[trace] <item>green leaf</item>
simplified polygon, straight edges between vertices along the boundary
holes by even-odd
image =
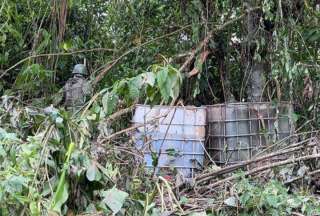
[[[158,88],[159,88],[162,97],[167,103],[171,97],[173,99],[175,98],[179,95],[180,91],[180,87],[182,82],[182,78],[180,72],[176,69],[170,65],[163,67],[155,67],[157,70],[157,76],[156,76]]]
[[[168,155],[169,156],[176,157],[180,155],[181,155],[181,153],[175,149],[173,148],[169,148],[165,150]]]
[[[152,102],[154,101],[156,97],[158,92],[159,92],[157,89],[150,86],[147,86],[146,90],[146,94],[149,101],[150,100]]]
[[[119,172],[118,168],[117,167],[112,165],[112,163],[106,163],[105,168],[103,167],[99,167],[101,172],[106,176],[111,179],[115,177]]]
[[[152,161],[152,165],[153,167],[157,167],[158,165],[158,159],[159,161],[158,153],[154,152],[151,152]]]
[[[170,95],[172,99],[177,98],[180,92],[180,85],[181,87],[182,78],[179,72],[174,68],[170,66],[169,67],[169,85],[171,89],[168,91],[170,91]]]
[[[97,115],[94,113],[92,114],[87,116],[87,119],[90,120],[96,120],[97,119]]]
[[[7,192],[12,193],[21,192],[23,188],[23,186],[27,187],[27,185],[28,179],[22,176],[11,176],[6,182],[4,185]]]
[[[237,207],[237,201],[236,197],[232,196],[230,197],[225,200],[224,199],[224,204],[231,207]]]
[[[118,100],[119,99],[117,95],[115,93],[111,92],[107,92],[107,94],[106,92],[102,98],[102,103],[104,111],[107,115],[108,115],[112,114],[117,106]]]
[[[142,86],[143,82],[142,77],[140,76],[138,76],[133,78],[128,81],[129,97],[134,100],[134,99],[138,98],[140,94],[140,90]]]
[[[155,83],[156,78],[154,73],[150,72],[145,73],[143,74],[144,80],[144,82],[153,87]]]
[[[71,50],[69,49],[72,48],[72,44],[71,41],[68,41],[64,42],[62,46],[65,51]]]
[[[187,204],[188,202],[188,198],[186,196],[182,196],[179,201],[180,204]]]
[[[40,209],[38,204],[36,203],[38,202],[31,202],[29,205],[29,210],[30,208],[31,215],[36,216],[40,216]]]
[[[94,162],[92,162],[88,168],[86,172],[86,176],[89,181],[99,181],[101,178],[101,174],[98,169]]]
[[[169,100],[170,96],[170,92],[167,90],[169,89],[167,83],[166,83],[168,76],[168,68],[166,67],[157,72],[157,81],[160,91],[160,92],[162,96],[166,102]]]
[[[68,146],[68,150],[66,154],[66,159],[64,164],[62,173],[59,180],[59,183],[56,190],[54,194],[53,200],[52,200],[50,209],[59,213],[61,213],[61,206],[67,201],[68,197],[68,183],[66,179],[66,172],[69,165],[69,161],[72,153],[74,149],[75,145],[72,141]]]
[[[291,115],[292,120],[296,123],[299,119],[300,117],[300,115],[294,112],[292,112]]]
[[[129,195],[125,192],[117,189],[118,188],[113,187],[113,188],[107,191],[102,192],[102,196],[104,197],[103,202],[104,203],[112,210],[114,214],[117,214],[121,209],[125,201],[125,200],[128,196]]]
[[[66,171],[64,170],[60,178],[60,179],[56,192],[55,192],[53,200],[51,206],[51,210],[55,211],[59,213],[61,213],[61,206],[67,201],[68,197],[68,183],[65,178]]]

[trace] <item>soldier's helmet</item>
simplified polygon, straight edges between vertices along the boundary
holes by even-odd
[[[88,75],[87,74],[87,70],[85,65],[83,64],[76,64],[74,67],[73,72],[72,70],[72,74],[80,74],[84,76]]]

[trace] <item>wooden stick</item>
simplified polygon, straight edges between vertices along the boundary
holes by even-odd
[[[124,115],[133,111],[134,107],[134,105],[127,108],[123,109],[122,109],[114,113],[108,117],[105,121],[107,122],[111,122],[123,115]]]

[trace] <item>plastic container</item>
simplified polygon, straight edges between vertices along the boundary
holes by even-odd
[[[253,103],[234,103],[213,105],[207,106],[207,141],[206,146],[209,153],[213,160],[219,164],[228,164],[248,160],[271,144],[284,138],[292,134],[294,129],[292,119],[293,108],[291,104],[285,102],[277,104],[273,104],[268,102],[261,102]]]
[[[203,107],[181,107],[155,106],[137,105],[133,119],[133,124],[138,127],[134,134],[135,143],[137,148],[144,153],[144,159],[147,167],[153,169],[155,164],[155,158],[158,158],[158,163],[155,169],[158,174],[172,174],[175,170],[180,172],[184,177],[188,178],[193,177],[196,170],[202,168],[204,156],[205,127],[206,123],[206,109]]]

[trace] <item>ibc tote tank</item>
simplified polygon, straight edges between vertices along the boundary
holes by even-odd
[[[250,159],[259,152],[266,148],[268,145],[285,138],[293,134],[294,126],[291,116],[292,116],[293,110],[292,104],[285,102],[275,104],[268,102],[248,102],[246,103],[230,103],[207,106],[207,150],[214,161],[219,164],[231,164]]]
[[[199,107],[187,106],[183,107],[163,106],[159,106],[137,105],[135,111],[132,122],[137,128],[134,134],[134,138],[136,146],[144,155],[144,160],[148,168],[153,168],[152,152],[159,156],[158,163],[156,170],[157,174],[166,173],[170,170],[175,169],[182,173],[184,177],[188,178],[193,177],[196,170],[201,168],[203,164],[204,156],[205,126],[206,126],[206,111],[205,107]]]

